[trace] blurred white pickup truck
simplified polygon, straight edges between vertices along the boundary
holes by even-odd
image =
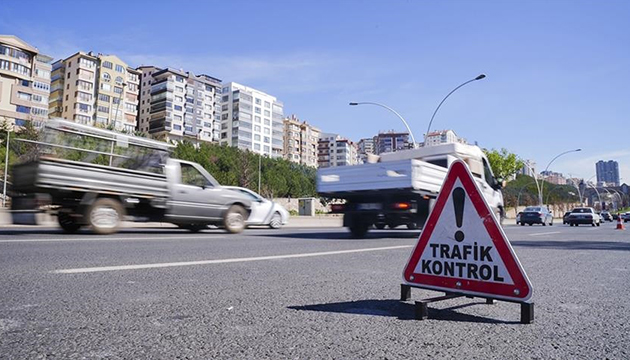
[[[378,229],[389,228],[405,225],[410,229],[416,229],[423,226],[445,179],[450,163],[459,158],[466,162],[484,196],[498,219],[502,219],[504,215],[504,204],[501,189],[503,183],[495,178],[484,153],[478,146],[458,143],[444,144],[381,154],[375,162],[352,166],[331,167],[319,169],[317,175],[317,190],[320,196],[331,199],[343,199],[346,203],[333,205],[331,211],[344,214],[344,226],[348,227],[354,237],[363,237],[372,225]]]

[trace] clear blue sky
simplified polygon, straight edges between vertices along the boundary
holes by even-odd
[[[335,132],[354,140],[374,135],[380,130],[404,130],[402,123],[388,111],[374,106],[349,107],[348,101],[375,101],[390,105],[407,119],[417,139],[422,139],[431,115],[440,100],[455,86],[484,72],[488,78],[466,85],[451,96],[437,113],[432,130],[449,128],[471,141],[488,148],[504,148],[536,161],[541,171],[556,154],[581,146],[584,152],[561,157],[549,169],[589,179],[594,173],[596,160],[619,160],[623,181],[630,182],[630,1],[206,1],[108,1],[111,11],[103,1],[28,1],[0,0],[0,33],[15,34],[55,58],[65,57],[79,50],[115,54],[133,66],[145,64],[181,68],[252,86],[278,97],[285,105],[285,114],[295,114],[328,132]]]

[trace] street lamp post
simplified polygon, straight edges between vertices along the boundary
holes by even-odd
[[[350,102],[349,105],[351,106],[364,105],[366,104],[379,106],[384,108],[390,111],[396,115],[403,123],[408,131],[412,141],[414,150],[416,147],[417,142],[416,144],[415,138],[408,124],[402,116],[396,111],[390,107],[386,105],[374,102]]]
[[[122,96],[124,92],[124,88],[128,85],[127,84],[123,82],[122,85],[122,89],[119,95],[118,101],[115,114],[114,127],[115,130],[118,122],[118,113],[120,105],[120,104],[122,101]]]
[[[528,162],[521,159],[521,160],[526,167],[528,168],[533,175],[533,178],[536,184],[538,192],[539,198],[539,202],[542,207],[542,200],[541,202],[542,195],[541,188],[539,182],[537,178],[537,175],[534,169],[530,166]]]
[[[476,81],[480,80],[485,78],[487,76],[485,74],[481,74],[476,77],[461,84],[455,88],[444,97],[435,110],[428,125],[427,130],[425,137],[425,147],[426,145],[426,137],[428,136],[434,118],[437,112],[448,97],[457,90],[467,84]]]
[[[581,148],[578,149],[570,150],[560,153],[549,162],[544,171],[546,173],[548,170],[550,166],[555,160],[563,155],[573,152],[578,152],[582,150]],[[543,194],[544,184],[545,180],[541,181],[541,182],[539,198],[540,206],[544,205],[543,204]]]

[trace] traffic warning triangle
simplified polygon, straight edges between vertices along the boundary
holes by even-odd
[[[429,216],[404,271],[403,278],[408,285],[440,291],[460,293],[520,302],[525,302],[531,297],[532,289],[530,282],[507,238],[490,208],[466,164],[458,159],[451,165],[434,207]]]

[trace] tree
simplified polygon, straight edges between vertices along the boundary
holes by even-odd
[[[490,166],[496,178],[507,179],[513,175],[525,165],[515,154],[511,153],[503,147],[500,151],[495,149],[488,150],[484,149],[484,152],[488,158]]]

